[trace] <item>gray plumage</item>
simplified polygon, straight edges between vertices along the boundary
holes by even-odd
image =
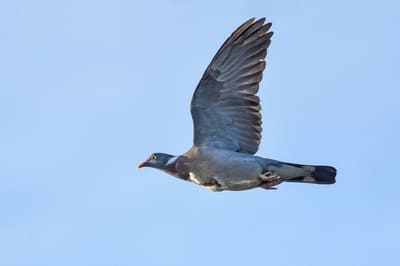
[[[231,190],[241,190],[259,187],[271,189],[283,181],[322,184],[335,184],[336,169],[329,166],[315,166],[287,163],[255,156],[260,144],[262,127],[259,98],[256,94],[265,68],[265,57],[273,34],[270,30],[271,23],[265,24],[265,18],[257,20],[253,18],[244,23],[228,38],[217,52],[204,73],[193,95],[191,103],[191,111],[194,128],[194,136],[193,145],[187,152],[180,156],[174,156],[163,153],[152,154],[145,162],[141,163],[139,167],[147,166],[159,169],[179,178],[204,186],[214,191]]]

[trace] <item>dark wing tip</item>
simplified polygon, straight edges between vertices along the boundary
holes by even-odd
[[[257,18],[253,17],[251,18],[246,21],[240,26],[239,27],[239,28],[247,24],[252,24],[255,20]]]
[[[234,43],[242,43],[240,44],[246,43],[250,41],[253,42],[262,36],[267,36],[266,40],[272,38],[273,32],[269,31],[272,25],[271,21],[265,24],[266,17],[263,17],[258,20],[254,17],[249,19],[240,25],[221,46],[215,55],[210,64],[211,65],[215,62],[220,55]],[[266,48],[270,45],[268,44]]]

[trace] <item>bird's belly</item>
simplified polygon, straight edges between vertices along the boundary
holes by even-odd
[[[194,183],[205,187],[213,191],[234,190],[232,191],[244,190],[254,188],[260,185],[261,181],[258,176],[250,177],[237,177],[233,176],[227,177],[217,175],[204,178],[199,176],[192,172],[189,172],[189,180]]]
[[[241,190],[250,189],[258,186],[261,182],[259,176],[262,172],[262,168],[254,156],[242,154],[239,154],[235,152],[215,150],[209,150],[203,149],[197,158],[197,163],[193,164],[189,171],[189,180],[196,184],[204,186],[214,191],[229,190]]]
[[[256,176],[251,178],[235,177],[225,178],[215,177],[216,181],[225,189],[223,190],[230,190],[234,191],[251,189],[256,187],[260,185],[261,182],[260,179]]]

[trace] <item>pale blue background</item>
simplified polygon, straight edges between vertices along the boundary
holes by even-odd
[[[0,9],[0,265],[305,265],[400,265],[399,253],[400,245],[399,149],[400,121],[399,115],[400,9],[398,1],[196,1],[83,1],[1,1]],[[332,186],[282,184],[277,191],[253,190],[242,192],[214,193],[150,169],[137,170],[135,166],[152,152],[161,151],[179,155],[191,146],[192,128],[189,106],[191,95],[204,69],[220,45],[239,24],[253,16],[266,16],[273,24],[274,35],[260,92],[263,107],[264,127],[263,141],[258,154],[272,158],[302,163],[331,164],[338,168],[337,184]]]

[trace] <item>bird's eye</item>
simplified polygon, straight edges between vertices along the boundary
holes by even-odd
[[[150,158],[151,161],[154,161],[158,158],[154,155],[152,155]]]

